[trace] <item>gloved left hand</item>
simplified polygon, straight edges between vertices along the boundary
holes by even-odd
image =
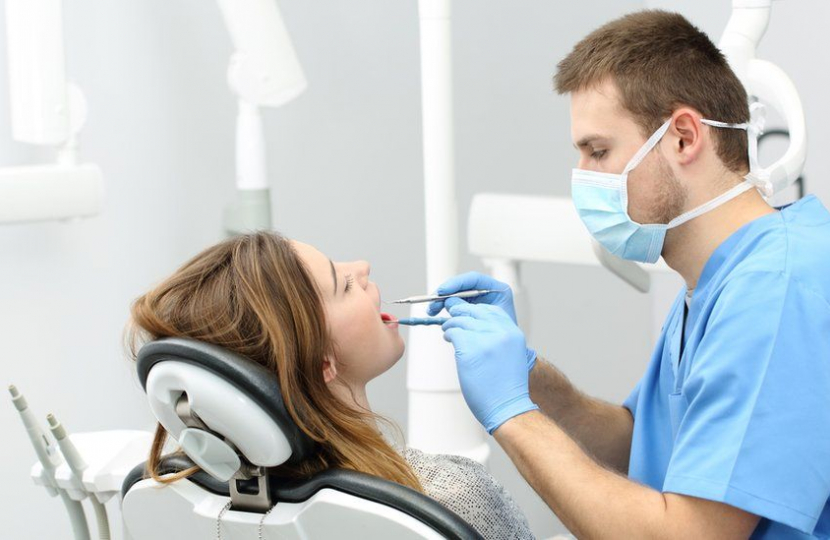
[[[460,298],[449,298],[430,304],[427,313],[434,315],[444,308],[451,314],[453,306],[473,304],[485,304],[500,308],[509,316],[511,321],[516,324],[516,313],[513,309],[513,294],[507,285],[488,276],[471,272],[454,278],[446,283],[462,283],[459,286],[485,288],[499,286],[506,287],[506,291],[510,293],[508,298],[503,298],[497,301],[490,297],[499,295],[495,293],[464,300]],[[536,350],[528,347],[524,349],[527,362],[527,373],[531,372],[536,364]],[[439,294],[443,287],[449,287],[446,291],[456,287],[445,284],[438,288]]]
[[[499,307],[483,304],[476,305],[459,302],[448,309],[452,318],[443,325],[444,339],[452,343],[455,350],[455,356],[462,393],[473,414],[490,434],[510,418],[539,407],[530,400],[528,380],[525,337],[507,313]]]

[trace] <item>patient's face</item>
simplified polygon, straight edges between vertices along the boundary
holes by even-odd
[[[398,324],[388,325],[382,321],[380,308],[381,302],[379,288],[369,279],[370,267],[366,261],[344,262],[333,262],[312,246],[292,240],[292,245],[315,280],[324,303],[329,333],[336,346],[336,362],[337,376],[349,383],[362,385],[386,371],[400,359],[404,350],[404,343],[398,331]]]

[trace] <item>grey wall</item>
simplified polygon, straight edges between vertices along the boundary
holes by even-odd
[[[130,301],[197,251],[221,238],[221,210],[233,194],[233,142],[235,103],[224,82],[231,47],[216,5],[202,0],[144,0],[140,2],[76,0],[65,6],[70,73],[84,90],[90,105],[89,121],[81,137],[83,155],[103,168],[109,193],[103,215],[80,222],[0,226],[0,380],[20,386],[40,417],[54,411],[73,432],[121,428],[150,429],[153,424],[119,341]],[[324,1],[279,0],[310,85],[306,94],[282,109],[265,113],[276,227],[285,234],[312,243],[336,260],[367,259],[386,298],[419,293],[425,288],[417,3],[378,0]],[[480,190],[566,196],[575,152],[569,143],[568,100],[554,95],[549,82],[556,63],[579,38],[604,21],[653,2],[588,0],[576,7],[545,1],[455,0],[454,7],[459,227],[464,225],[471,196]],[[615,402],[624,398],[643,370],[651,348],[654,308],[675,292],[675,281],[661,279],[660,290],[670,291],[652,298],[630,291],[603,269],[526,265],[522,271],[532,295],[529,340],[586,391]],[[0,473],[7,483],[0,497],[3,538],[69,538],[62,505],[31,484],[28,474],[35,457],[10,404],[0,408],[5,443]],[[829,76],[802,55],[803,41],[820,35],[819,22],[829,14],[824,3],[786,2],[778,5],[765,52],[791,73],[804,94],[814,144],[820,144],[827,107],[821,95]],[[525,509],[535,533],[549,536],[562,528],[497,447],[490,467]],[[369,387],[374,408],[406,427],[405,368],[402,362]],[[50,156],[10,141],[4,55],[0,55],[0,164],[27,163]],[[718,36],[727,15],[712,1],[681,6]],[[462,241],[462,269],[481,269]],[[809,174],[816,180],[828,172],[815,160]]]

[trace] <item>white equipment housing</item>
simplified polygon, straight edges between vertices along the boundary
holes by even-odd
[[[87,163],[75,166],[48,165],[0,168],[0,222],[10,223],[31,221],[79,218],[96,215],[102,206],[104,194],[101,170],[96,165]]]
[[[84,471],[82,480],[76,477],[65,460],[56,470],[54,479],[58,488],[66,490],[73,500],[83,501],[88,495],[93,495],[100,503],[105,503],[120,492],[123,480],[138,462],[146,460],[153,435],[145,431],[125,430],[114,430],[103,432],[77,433],[70,436],[72,442],[89,465]],[[49,486],[49,479],[45,477],[43,467],[39,462],[32,467],[31,475],[36,485]]]
[[[240,99],[259,106],[278,107],[292,100],[305,90],[307,82],[276,3],[272,0],[217,0],[236,50],[232,57],[228,72],[228,83]]]
[[[62,24],[62,0],[6,0],[6,21],[12,130],[15,140],[31,144],[58,147],[58,164],[0,169],[0,223],[65,219],[93,216],[99,212],[103,201],[103,179],[100,169],[94,164],[76,165],[76,136],[85,122],[86,106],[80,90],[66,82]]]
[[[235,48],[228,70],[228,84],[238,98],[238,111],[236,131],[236,180],[238,200],[226,209],[225,227],[231,234],[271,228],[271,210],[264,135],[259,107],[279,107],[298,97],[307,87],[306,79],[275,0],[217,0]]]
[[[580,219],[570,198],[483,193],[473,197],[468,222],[468,241],[470,252],[481,258],[488,271],[496,278],[509,283],[519,283],[518,261],[561,263],[573,265],[596,265],[600,261],[622,279],[641,292],[648,292],[650,284],[649,275],[641,266],[615,257],[593,240]]]

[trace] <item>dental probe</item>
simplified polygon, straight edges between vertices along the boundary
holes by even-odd
[[[447,295],[432,295],[414,296],[390,302],[390,304],[412,304],[429,302],[451,298],[470,298],[496,292],[504,292],[504,290],[467,290],[456,293]]]
[[[438,325],[442,325],[450,319],[445,317],[437,317],[433,318],[408,318],[396,320],[383,321],[388,324],[393,323],[404,325],[415,326]]]
[[[81,503],[71,498],[66,490],[58,487],[55,478],[55,469],[63,463],[63,459],[56,445],[48,439],[38,424],[25,398],[14,385],[10,385],[9,390],[14,404],[20,415],[43,469],[44,485],[51,496],[59,495],[65,507],[69,517],[75,540],[89,540],[90,536],[87,520]]]

